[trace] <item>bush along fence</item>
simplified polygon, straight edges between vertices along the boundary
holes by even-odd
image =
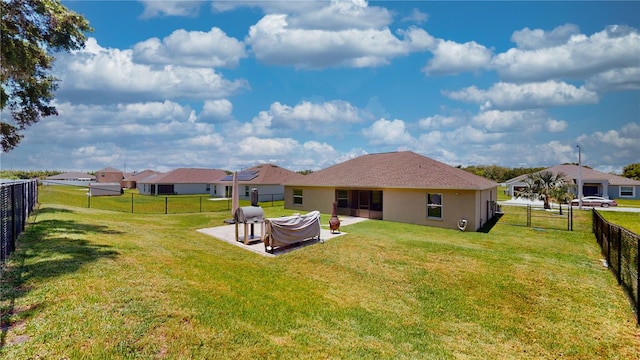
[[[15,249],[18,236],[25,230],[27,219],[33,210],[37,202],[37,196],[38,192],[37,180],[28,180],[0,183],[0,225],[1,229],[0,240],[0,266],[3,267],[8,257]]]
[[[640,326],[640,292],[639,279],[640,259],[638,255],[640,248],[640,236],[624,228],[608,222],[594,209],[592,211],[592,223],[593,231],[600,246],[608,266],[614,274],[619,284],[624,288],[633,304],[636,315],[637,322]]]

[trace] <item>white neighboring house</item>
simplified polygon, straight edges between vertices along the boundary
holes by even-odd
[[[551,167],[541,171],[548,171],[555,174],[561,173],[565,175],[565,180],[569,185],[573,194],[577,197],[578,189],[578,178],[580,178],[583,185],[583,196],[598,196],[611,199],[640,199],[640,181],[613,174],[602,172],[589,168],[583,166],[581,171],[578,165],[566,164]],[[515,192],[526,186],[525,180],[529,175],[522,175],[504,182],[508,189],[508,194],[515,198]]]
[[[211,184],[217,181],[226,175],[225,171],[217,169],[187,168],[179,168],[166,173],[152,175],[143,179],[137,180],[136,186],[140,194],[149,195],[172,195],[195,194],[209,194],[211,191]]]
[[[256,188],[258,192],[258,198],[259,202],[284,200],[284,182],[305,176],[299,173],[268,163],[258,165],[238,172],[239,198],[243,200],[251,200],[251,189]],[[232,193],[233,174],[224,177],[212,184],[211,193],[211,197],[222,198],[230,198]]]
[[[120,196],[122,193],[121,183],[117,182],[112,183],[96,182],[89,183],[89,188],[88,195],[92,197],[101,196]]]
[[[77,186],[88,187],[90,182],[96,181],[96,177],[92,175],[80,172],[66,172],[61,174],[50,176],[42,180],[42,185],[62,185]]]

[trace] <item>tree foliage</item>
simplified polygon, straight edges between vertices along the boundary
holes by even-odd
[[[628,165],[623,168],[623,176],[629,178],[637,180],[640,180],[640,163],[634,163]]]
[[[63,173],[62,171],[52,170],[0,170],[0,178],[5,179],[27,179],[40,178],[40,179],[55,175]]]
[[[92,31],[87,20],[80,15],[64,7],[59,0],[1,0],[0,5],[1,20],[0,27],[1,46],[0,51],[0,111],[10,111],[11,122],[5,120],[5,115],[0,122],[0,142],[4,153],[17,146],[23,137],[20,132],[28,126],[38,122],[41,118],[58,114],[56,108],[50,104],[54,97],[58,79],[51,75],[55,52],[81,49],[86,41],[85,32]]]
[[[521,175],[537,172],[546,169],[542,167],[526,168],[511,168],[494,165],[474,165],[463,168],[459,166],[459,168],[472,173],[476,175],[481,176],[499,183],[503,182]]]

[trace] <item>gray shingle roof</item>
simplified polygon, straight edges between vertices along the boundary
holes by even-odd
[[[636,186],[640,186],[640,181],[613,174],[606,173],[596,170],[588,168],[583,166],[580,176],[583,182],[594,181],[601,181],[608,180],[609,185]],[[555,174],[561,173],[565,175],[565,180],[571,184],[578,184],[578,173],[580,172],[580,168],[578,165],[567,164],[563,165],[556,165],[538,172],[549,171]],[[525,174],[506,181],[507,184],[522,182],[530,175]]]
[[[362,188],[405,188],[438,189],[482,190],[497,187],[498,183],[437,161],[413,152],[404,151],[364,155],[332,166],[296,179],[288,181],[285,185],[296,186],[343,187]]]
[[[607,180],[610,185],[617,185],[640,186],[640,181],[636,180],[613,174],[601,172],[593,169],[587,168],[583,166],[580,175],[583,183],[590,180],[594,180],[598,181]],[[577,184],[578,174],[579,176],[579,165],[566,164],[564,165],[558,165],[548,168],[542,171],[549,171],[555,174],[562,173],[566,176],[566,180],[573,184]]]
[[[138,182],[140,183],[163,184],[176,184],[180,183],[187,184],[206,184],[216,182],[227,174],[222,170],[214,169],[186,168],[179,168],[166,173],[148,177]]]
[[[88,174],[80,172],[66,172],[64,173],[47,177],[48,180],[66,180],[85,179],[87,178],[95,180],[95,176],[93,175]]]
[[[304,177],[304,175],[298,173],[278,166],[273,164],[260,164],[250,168],[242,170],[244,172],[250,172],[254,171],[257,172],[257,176],[247,181],[239,181],[238,184],[270,185],[280,185],[288,181],[292,181],[295,179]],[[220,181],[223,183],[227,183],[231,184],[232,180],[227,181]]]

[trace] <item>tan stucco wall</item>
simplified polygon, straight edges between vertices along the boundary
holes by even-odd
[[[293,205],[293,191],[294,187],[285,186],[285,203],[284,207],[287,209],[304,211],[305,212],[317,210],[325,214],[331,214],[333,203],[335,200],[335,188],[304,187],[295,187],[295,189],[303,189],[303,205]]]
[[[487,211],[487,201],[497,199],[497,186],[496,188],[482,191],[468,190],[418,189],[383,189],[383,220],[454,229],[458,229],[458,221],[463,218],[467,220],[467,231],[474,231],[480,228],[489,218]],[[294,210],[307,211],[317,210],[328,215],[332,212],[332,204],[335,198],[335,188],[294,187],[303,190],[303,205],[293,205],[293,187],[285,187],[285,208]],[[441,220],[427,219],[427,192],[443,194],[443,216]]]
[[[384,220],[455,229],[458,229],[458,220],[463,218],[468,221],[467,230],[473,231],[477,229],[478,220],[480,216],[476,214],[477,206],[475,206],[476,196],[476,191],[465,190],[419,189],[421,190],[386,189],[383,193],[383,216]],[[443,202],[442,219],[427,219],[427,192],[434,193],[441,193],[443,196]]]

